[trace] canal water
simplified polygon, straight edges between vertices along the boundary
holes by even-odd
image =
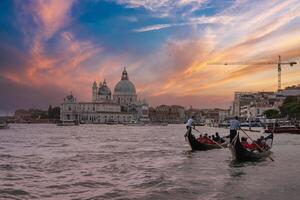
[[[229,150],[214,150],[203,152],[190,152],[190,147],[183,137],[185,130],[184,125],[153,126],[136,127],[120,125],[85,125],[69,127],[60,127],[49,124],[40,125],[12,124],[9,130],[0,130],[0,199],[40,199],[67,200],[71,199],[136,200],[168,199],[177,200],[204,200],[223,199],[227,200],[236,199],[261,199],[268,200],[281,199],[298,200],[300,195],[300,135],[281,134],[275,135],[272,156],[276,162],[268,160],[240,164],[232,162],[232,158]],[[199,127],[201,131],[209,133],[219,132],[222,136],[227,135],[228,130],[219,128]],[[252,137],[257,138],[262,133],[251,133]]]

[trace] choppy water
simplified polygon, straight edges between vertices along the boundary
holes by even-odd
[[[232,163],[229,150],[214,150],[203,152],[190,152],[189,147],[183,136],[186,128],[182,125],[171,125],[164,127],[137,127],[102,125],[82,125],[78,127],[58,127],[54,125],[30,125],[14,124],[7,130],[0,130],[0,199],[115,199],[170,199],[174,200],[193,199],[264,199],[268,200],[279,199],[299,199],[300,191],[300,135],[276,135],[273,147],[273,156],[275,163],[268,160],[262,162],[238,164]],[[224,136],[229,130],[204,127],[199,127],[200,130],[212,133],[218,131]]]

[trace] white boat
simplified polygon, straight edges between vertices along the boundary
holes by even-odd
[[[80,124],[75,121],[71,120],[65,120],[63,121],[59,121],[57,124],[57,126],[73,126],[78,125]]]
[[[145,123],[143,122],[136,121],[132,121],[129,123],[123,125],[130,126],[145,126]]]

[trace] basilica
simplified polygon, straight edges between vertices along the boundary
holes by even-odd
[[[148,104],[144,101],[139,101],[137,95],[135,86],[130,80],[125,67],[121,76],[121,80],[115,85],[113,93],[111,91],[105,79],[101,83],[101,80],[98,85],[95,80],[92,86],[92,94],[91,101],[87,102],[77,102],[75,97],[71,94],[66,97],[61,105],[61,113],[60,115],[61,121],[76,121],[82,123],[91,123],[95,124],[108,123],[128,123],[140,121],[144,122],[149,120],[148,115]]]

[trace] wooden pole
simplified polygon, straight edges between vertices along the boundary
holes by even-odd
[[[244,131],[243,132],[252,142],[253,143],[263,152],[265,150],[263,149],[249,136],[244,130],[240,128],[240,130]],[[273,161],[275,160],[269,155],[268,154],[268,158]]]

